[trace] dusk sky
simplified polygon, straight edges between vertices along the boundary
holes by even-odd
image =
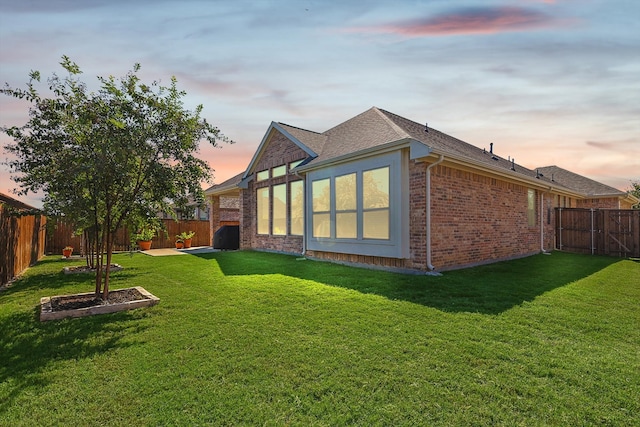
[[[139,62],[144,82],[159,80],[168,85],[173,74],[187,94],[186,108],[204,104],[203,116],[237,143],[219,149],[202,146],[200,155],[216,170],[213,182],[219,183],[245,169],[272,120],[320,133],[374,106],[429,126],[482,148],[494,143],[494,152],[527,167],[557,165],[625,191],[640,178],[640,4],[637,0],[405,1],[345,1],[287,0],[283,1],[31,0],[0,0],[0,83],[24,89],[30,70],[39,70],[44,77],[65,71],[59,65],[62,55],[67,55],[83,69],[82,80],[97,88],[96,76],[122,76]],[[20,125],[26,123],[29,104],[1,95],[0,100],[0,125]],[[4,164],[0,168],[0,191],[6,193],[15,187]],[[39,207],[38,197],[20,196],[21,200]],[[2,133],[0,141],[2,147],[10,140]]]

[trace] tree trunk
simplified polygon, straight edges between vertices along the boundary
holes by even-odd
[[[111,261],[112,257],[113,243],[114,238],[113,234],[110,230],[107,234],[107,260],[105,277],[103,289],[103,300],[107,300],[109,291],[109,284]]]

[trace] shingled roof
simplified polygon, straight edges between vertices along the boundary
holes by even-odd
[[[322,163],[387,144],[405,139],[411,139],[422,143],[438,153],[483,164],[488,168],[506,171],[532,178],[537,178],[550,183],[551,181],[535,171],[515,163],[496,154],[465,142],[430,127],[425,132],[426,124],[421,124],[376,107],[372,108],[320,134],[308,131],[304,132],[297,127],[295,136],[302,143],[310,147],[313,145],[318,156],[306,164],[311,166],[318,163]],[[291,126],[282,124],[289,130]]]
[[[338,125],[320,133],[303,129],[283,123],[272,123],[267,135],[275,128],[287,134],[311,156],[304,164],[303,169],[335,162],[385,145],[403,141],[416,141],[423,144],[433,152],[455,160],[477,166],[481,165],[487,169],[511,176],[537,180],[557,189],[562,189],[570,193],[588,196],[606,195],[613,196],[627,194],[623,192],[556,166],[549,166],[532,170],[518,164],[511,159],[506,159],[489,150],[475,146],[420,123],[413,121],[373,106],[368,110]],[[259,153],[268,139],[266,135],[262,143],[248,168],[245,172],[207,190],[206,193],[223,191],[238,185],[244,176],[249,177],[251,165],[260,157]]]
[[[626,195],[626,193],[617,189],[572,172],[554,165],[538,168],[539,171],[551,179],[555,182],[589,197],[608,196],[619,196]]]

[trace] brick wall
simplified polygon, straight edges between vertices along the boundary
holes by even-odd
[[[242,192],[240,200],[241,248],[248,248],[291,253],[302,253],[303,247],[303,240],[302,236],[261,235],[257,234],[257,217],[256,194],[257,189],[301,180],[300,177],[288,173],[283,176],[258,182],[254,180],[250,181],[248,188]],[[287,138],[275,130],[273,130],[263,152],[254,167],[254,171],[260,171],[307,158],[307,154]],[[287,196],[290,200],[289,188],[287,184]],[[289,210],[291,204],[289,199],[287,205]],[[286,214],[289,222],[290,215]],[[271,221],[274,215],[270,215]]]
[[[483,175],[458,169],[449,165],[439,165],[431,170],[432,195],[432,263],[438,270],[454,268],[529,255],[540,251],[540,191],[535,191],[535,226],[529,226],[527,219],[527,199],[528,187]],[[405,269],[426,270],[426,170],[427,164],[409,161],[410,243],[410,254],[408,259],[398,259],[314,251],[307,252],[308,256],[336,261]],[[241,247],[294,253],[302,253],[303,243],[301,236],[257,235],[255,194],[258,188],[289,182],[300,179],[294,175],[288,175],[259,182],[251,181],[247,190],[242,190],[240,200]],[[282,135],[274,131],[254,170],[260,171],[307,157],[306,153]],[[542,202],[543,226],[545,249],[550,250],[554,247],[554,195],[544,193]]]
[[[447,166],[440,165],[432,169],[432,263],[438,270],[493,261],[532,254],[540,251],[540,193],[536,190],[536,219],[534,227],[529,226],[527,219],[527,199],[528,187]],[[543,203],[545,249],[553,249],[553,195],[546,194]]]

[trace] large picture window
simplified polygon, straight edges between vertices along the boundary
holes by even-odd
[[[257,234],[269,234],[270,213],[269,204],[269,187],[257,189]]]
[[[290,183],[290,195],[291,199],[290,204],[290,235],[303,235],[304,229],[304,181],[295,181]]]
[[[287,219],[286,215],[287,209],[286,183],[272,186],[273,198],[273,214],[272,235],[286,235],[287,231]]]
[[[409,230],[408,187],[409,183],[408,168],[408,152],[399,151],[364,159],[308,173],[309,208],[311,212],[311,220],[307,230],[310,235],[307,247],[312,250],[402,258],[409,256],[408,234]]]

